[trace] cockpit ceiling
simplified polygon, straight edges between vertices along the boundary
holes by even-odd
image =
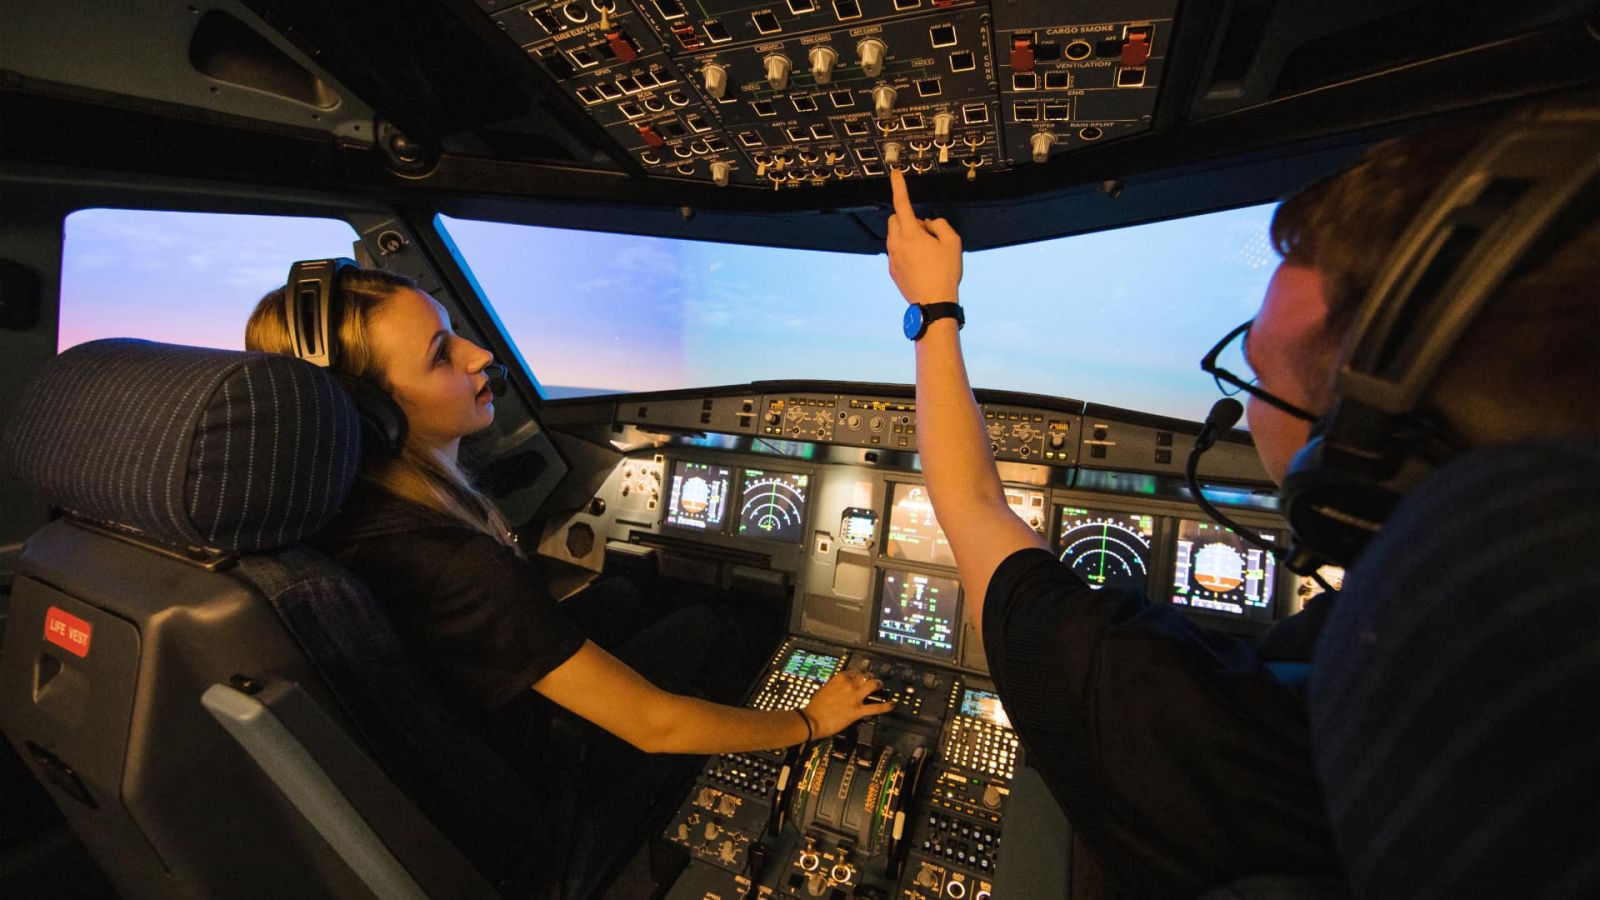
[[[917,193],[968,226],[973,247],[998,245],[1272,199],[1348,162],[1366,143],[1437,117],[1600,81],[1592,5],[1584,2],[1455,4],[1429,0],[1363,0],[1331,6],[1311,0],[1107,0],[1070,4],[1031,0],[780,0],[756,7],[714,0],[452,0],[399,4],[370,0],[217,0],[199,3],[101,1],[10,9],[0,40],[0,95],[8,125],[1,139],[7,160],[417,197],[458,214],[549,224],[578,217],[589,227],[865,251],[881,240],[867,211],[881,203],[889,167],[917,175]],[[741,219],[790,215],[781,228],[743,228]]]

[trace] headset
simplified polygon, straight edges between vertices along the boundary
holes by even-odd
[[[1428,407],[1427,398],[1443,365],[1487,305],[1527,259],[1568,239],[1600,212],[1600,105],[1587,93],[1579,103],[1539,106],[1518,114],[1469,153],[1435,191],[1404,232],[1368,294],[1341,349],[1331,409],[1313,425],[1310,441],[1293,457],[1281,487],[1281,500],[1294,537],[1286,565],[1299,574],[1309,574],[1328,562],[1347,566],[1378,531],[1401,497],[1445,461],[1466,449],[1465,443]]]
[[[361,425],[363,453],[378,453],[390,456],[399,456],[409,433],[408,421],[402,409],[385,388],[374,381],[340,372],[336,367],[343,350],[339,343],[338,331],[344,315],[343,296],[336,286],[345,271],[359,271],[359,265],[352,259],[341,257],[294,262],[286,283],[285,313],[290,342],[294,355],[313,364],[327,369],[339,379],[354,399]],[[493,363],[483,368],[495,397],[503,396],[507,387],[507,369],[503,364]]]

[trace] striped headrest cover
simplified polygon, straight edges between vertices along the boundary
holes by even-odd
[[[75,346],[51,360],[26,390],[0,442],[0,461],[9,473],[36,488],[49,503],[77,516],[134,530],[165,544],[247,552],[277,547],[318,531],[337,511],[355,478],[360,450],[359,424],[353,401],[333,376],[306,362],[282,355],[204,349],[128,339],[106,339]]]

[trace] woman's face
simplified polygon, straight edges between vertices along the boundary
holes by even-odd
[[[370,339],[391,392],[405,413],[413,437],[437,449],[490,425],[494,418],[493,396],[487,387],[488,379],[482,370],[493,360],[492,354],[466,339],[455,335],[445,309],[427,294],[405,288],[395,293],[369,323]]]

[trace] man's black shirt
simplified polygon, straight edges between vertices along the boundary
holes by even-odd
[[[1268,670],[1268,662],[1309,662],[1320,621],[1338,597],[1324,596],[1257,642],[1196,627],[1172,608],[1116,589],[1093,590],[1047,551],[1028,548],[1005,559],[991,579],[984,611],[984,637],[991,673],[1032,765],[1038,768],[1082,840],[1119,889],[1135,896],[1190,896],[1239,877],[1272,873],[1325,877],[1337,875],[1337,864],[1311,757],[1303,700]]]

